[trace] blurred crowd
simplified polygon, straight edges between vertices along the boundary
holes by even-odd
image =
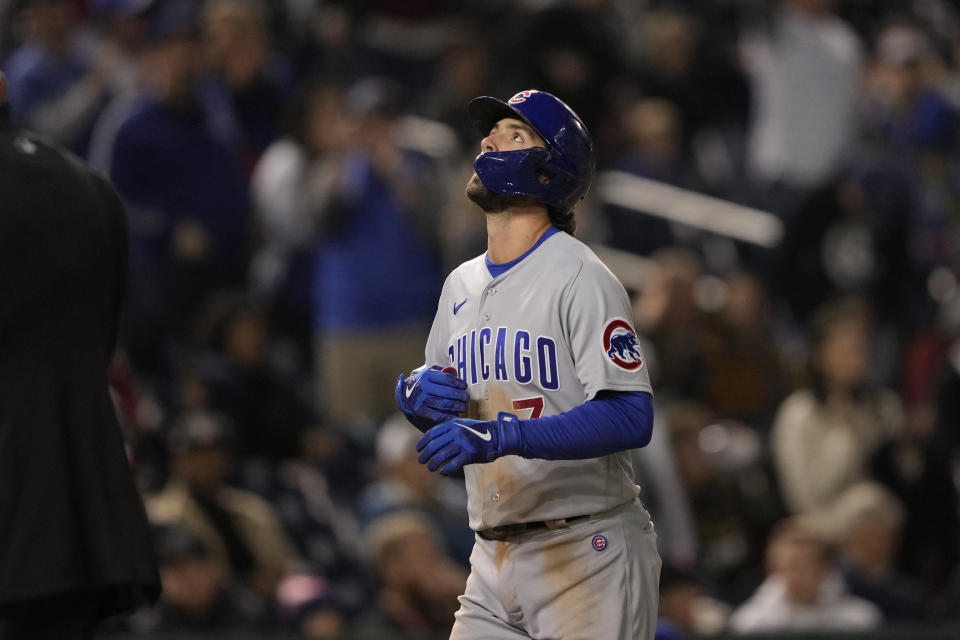
[[[66,146],[111,178],[128,208],[130,272],[121,342],[109,380],[154,531],[164,590],[161,605],[130,620],[131,633],[286,628],[309,638],[428,638],[448,630],[465,579],[471,543],[462,481],[431,474],[415,461],[416,431],[393,411],[396,376],[418,366],[444,276],[454,265],[485,250],[484,217],[462,194],[480,143],[465,106],[476,95],[508,96],[525,87],[552,91],[580,113],[596,140],[599,172],[618,171],[768,211],[785,231],[771,247],[606,201],[598,186],[577,211],[578,238],[642,258],[643,278],[624,270],[656,395],[656,423],[652,445],[635,453],[636,472],[657,528],[663,564],[660,632],[668,639],[727,631],[866,630],[888,623],[934,624],[960,616],[960,1],[941,0],[0,0],[0,59],[15,120]]]

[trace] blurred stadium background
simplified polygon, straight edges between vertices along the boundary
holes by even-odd
[[[462,194],[480,143],[465,112],[468,99],[534,87],[557,93],[585,119],[598,145],[599,177],[577,213],[578,233],[616,272],[631,294],[655,389],[657,421],[652,445],[635,454],[637,476],[657,526],[664,564],[661,604],[662,638],[730,637],[752,631],[775,637],[960,638],[960,244],[960,1],[942,0],[0,0],[0,58],[16,120],[66,146],[111,177],[129,209],[130,277],[122,339],[110,376],[134,469],[154,525],[165,593],[161,606],[103,630],[116,637],[445,638],[469,563],[463,481],[431,476],[412,456],[417,433],[391,411],[395,376],[418,365],[442,281],[449,268],[485,250],[483,217]]]

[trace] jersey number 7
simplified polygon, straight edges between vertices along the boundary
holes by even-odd
[[[531,419],[540,417],[544,407],[544,400],[543,396],[536,396],[534,397],[512,400],[512,406],[514,411],[518,411],[526,409],[531,409],[531,414],[526,418]]]

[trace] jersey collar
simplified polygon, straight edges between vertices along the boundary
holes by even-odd
[[[560,230],[554,226],[550,226],[541,236],[531,248],[515,259],[505,263],[493,263],[490,259],[488,254],[485,254],[485,260],[487,268],[493,279],[498,277],[523,260],[542,244],[546,240]]]

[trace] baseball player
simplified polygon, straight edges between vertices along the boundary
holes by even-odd
[[[640,502],[628,451],[650,442],[653,418],[651,388],[644,358],[630,320],[631,308],[623,286],[586,246],[574,238],[573,206],[585,196],[594,174],[593,142],[584,124],[570,108],[550,93],[527,89],[504,101],[491,97],[475,98],[468,110],[484,138],[465,194],[487,214],[488,252],[459,266],[446,280],[425,352],[425,364],[397,381],[396,399],[409,420],[425,433],[418,443],[419,458],[432,472],[465,474],[470,525],[476,533],[470,574],[451,635],[456,640],[544,638],[556,639],[653,639],[657,613],[660,562],[651,518]]]

